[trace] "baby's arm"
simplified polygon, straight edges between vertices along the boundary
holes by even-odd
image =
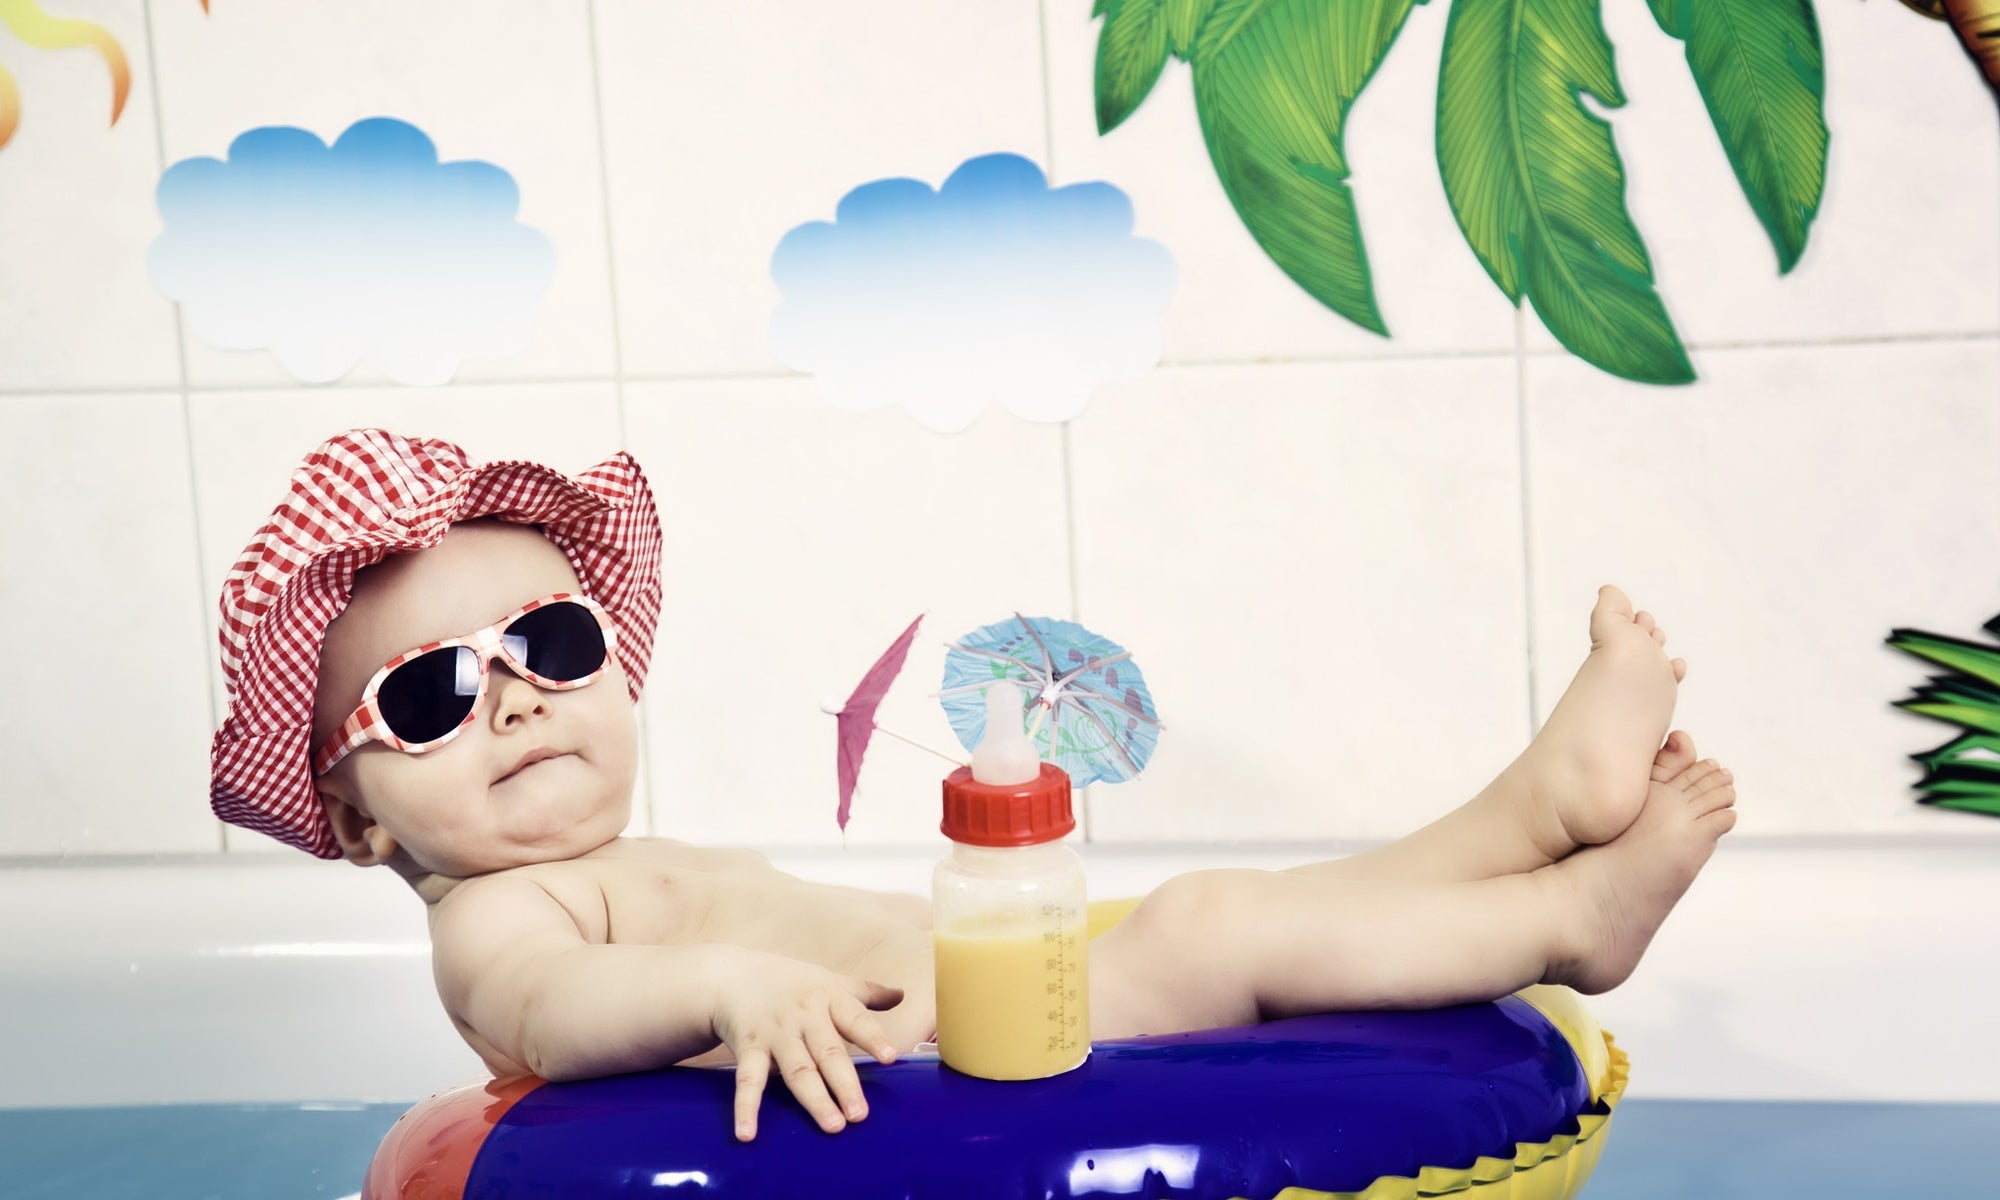
[[[865,901],[894,917],[907,922],[919,930],[931,929],[932,905],[928,897],[905,893],[889,893],[840,885],[824,885],[834,890]]]
[[[587,944],[565,908],[533,881],[503,878],[481,881],[440,904],[432,930],[434,971],[441,998],[452,1017],[545,1080],[580,1079],[651,1068],[682,1061],[724,1042],[737,1058],[736,1130],[740,1140],[754,1137],[758,1104],[773,1064],[807,1111],[829,1132],[867,1114],[847,1045],[850,1040],[887,1062],[895,1050],[869,1010],[893,1007],[902,992],[779,955],[718,943],[667,946]]]

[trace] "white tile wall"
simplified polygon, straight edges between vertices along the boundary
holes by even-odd
[[[767,325],[778,294],[770,276],[770,256],[787,230],[809,221],[831,220],[839,198],[863,183],[886,177],[915,177],[935,187],[966,159],[1003,150],[1043,160],[1041,53],[1035,7],[1020,0],[881,0],[865,5],[822,5],[760,0],[719,6],[602,0],[596,8],[624,367],[637,376],[735,374],[778,370],[767,343]]]
[[[0,855],[216,850],[220,841],[205,804],[208,735],[213,728],[195,554],[195,524],[181,402],[176,395],[0,396],[0,629],[7,630],[7,682],[0,689]]]
[[[1671,648],[1691,662],[1677,721],[1738,772],[1743,833],[1946,831],[1974,836],[2000,834],[2000,821],[1917,807],[1910,789],[1921,773],[1906,757],[1950,741],[1956,728],[1891,710],[1931,673],[1925,664],[1881,644],[1898,625],[1972,639],[2000,607],[1992,564],[2000,558],[2000,494],[1992,485],[2000,438],[2000,338],[1972,342],[1710,351],[1703,385],[1690,389],[1649,389],[1613,380],[1571,359],[1537,357],[1527,363],[1531,551],[1538,699],[1545,716],[1567,678],[1566,651],[1584,646],[1583,613],[1597,584],[1617,581],[1668,628]]]
[[[1891,3],[1822,2],[1813,5],[1820,22],[1826,74],[1825,111],[1830,135],[1826,190],[1803,257],[1791,274],[1780,278],[1771,244],[1744,199],[1691,78],[1681,43],[1662,34],[1645,5],[1605,5],[1605,17],[1629,103],[1610,117],[1628,174],[1629,204],[1651,251],[1661,292],[1684,340],[1699,345],[1994,331],[2000,327],[2000,180],[1993,99],[1948,27]],[[1530,346],[1554,349],[1555,340],[1533,320]],[[1707,357],[1696,354],[1695,369],[1706,372]]]
[[[1042,0],[1048,35],[1054,181],[1062,184],[1105,178],[1133,197],[1137,235],[1159,240],[1173,252],[1181,274],[1164,324],[1168,362],[1255,362],[1278,358],[1405,356],[1470,351],[1512,351],[1512,311],[1460,237],[1439,179],[1434,150],[1434,102],[1447,5],[1418,6],[1350,113],[1344,144],[1379,308],[1393,336],[1387,340],[1348,322],[1309,296],[1271,263],[1244,228],[1217,181],[1199,128],[1189,69],[1171,60],[1148,98],[1122,126],[1102,138],[1096,133],[1093,76],[1098,26],[1088,5]]]
[[[1101,397],[1072,429],[1080,605],[1084,621],[1135,652],[1167,728],[1143,780],[1091,789],[1094,839],[1218,841],[1292,837],[1378,837],[1403,833],[1466,800],[1521,749],[1528,729],[1518,431],[1512,359],[1163,369]]]
[[[396,880],[256,853],[273,843],[216,825],[205,806],[215,591],[302,452],[334,430],[371,423],[576,469],[625,444],[648,465],[668,535],[665,621],[642,719],[645,780],[633,831],[791,850],[823,876],[920,886],[935,839],[937,762],[878,738],[844,844],[834,825],[833,723],[816,702],[843,694],[913,614],[931,614],[882,720],[951,749],[933,690],[946,639],[1015,610],[1077,616],[1135,650],[1169,726],[1147,778],[1087,797],[1093,859],[1123,891],[1211,859],[1209,844],[1259,839],[1282,850],[1401,833],[1462,800],[1517,750],[1580,656],[1591,588],[1611,578],[1658,612],[1691,662],[1681,722],[1738,770],[1744,822],[1632,981],[1600,1008],[1640,1060],[1645,1094],[1992,1100],[1990,1082],[1907,1040],[1908,987],[1976,1054],[1992,927],[1976,903],[2000,821],[1918,808],[1908,755],[1945,741],[1949,728],[1891,710],[1927,670],[1880,645],[1896,624],[1970,636],[2000,607],[1991,565],[2000,549],[2000,170],[1991,104],[1947,32],[1893,4],[1822,0],[1833,146],[1828,193],[1804,263],[1779,280],[1680,58],[1640,6],[1606,6],[1631,104],[1614,114],[1638,220],[1704,381],[1667,392],[1618,383],[1560,352],[1532,317],[1519,326],[1460,239],[1436,178],[1432,99],[1447,6],[1421,5],[1351,117],[1346,146],[1390,341],[1356,330],[1299,292],[1257,250],[1216,184],[1179,65],[1124,128],[1098,138],[1089,92],[1096,28],[1082,3],[656,5],[629,0],[198,6],[110,0],[93,11],[132,59],[132,98],[114,129],[102,62],[0,42],[25,106],[19,134],[0,154],[0,627],[55,632],[11,640],[18,680],[0,691],[0,856],[195,854],[184,865],[0,869],[9,912],[40,902],[82,924],[5,925],[36,972],[29,1008],[155,1040],[173,1066],[138,1101],[417,1093],[469,1061],[438,1024]],[[1163,369],[1102,394],[1068,430],[989,413],[964,436],[931,436],[898,411],[840,412],[777,370],[766,345],[776,241],[865,181],[902,174],[936,183],[967,158],[1004,149],[1043,162],[1056,184],[1108,179],[1180,265]],[[438,390],[295,387],[267,356],[186,345],[144,272],[159,171],[261,124],[296,124],[327,138],[373,114],[412,121],[451,159],[482,158],[510,171],[559,261],[530,346]],[[309,942],[279,986],[347,1015],[392,994],[396,1067],[320,1055],[288,1006],[248,1033],[214,999],[268,985],[216,913],[253,917],[252,943]],[[1133,866],[1145,841],[1203,850]]]
[[[166,163],[225,155],[233,138],[255,127],[281,125],[306,129],[329,144],[357,120],[386,115],[414,124],[432,139],[442,161],[483,160],[509,172],[520,190],[519,221],[546,234],[557,247],[555,272],[536,313],[534,342],[509,359],[467,361],[458,377],[464,380],[608,377],[613,368],[609,275],[587,7],[530,0],[460,0],[416,6],[373,0],[340,6],[234,5],[159,4],[153,9]],[[188,335],[189,375],[196,387],[288,385],[294,382],[269,353],[214,350]],[[367,384],[381,376],[362,368],[348,382]]]
[[[627,434],[658,493],[666,539],[664,616],[647,695],[657,831],[664,835],[720,844],[838,845],[834,719],[818,710],[823,696],[842,701],[877,657],[918,613],[929,613],[896,686],[878,714],[880,722],[949,752],[961,752],[932,694],[940,684],[945,641],[1013,613],[1069,615],[1061,430],[990,412],[967,433],[946,439],[929,433],[898,410],[848,413],[820,400],[810,380],[790,379],[627,385]],[[856,846],[935,842],[942,761],[878,735],[866,760],[845,841]]]
[[[145,497],[143,523],[106,537],[9,519],[7,541],[73,560],[81,590],[115,598],[126,536],[172,606],[137,614],[193,738],[172,740],[188,801],[138,805],[116,838],[76,843],[78,822],[15,826],[31,849],[170,850],[212,846],[198,769],[213,702],[208,624],[218,581],[306,448],[335,429],[372,422],[576,467],[630,444],[658,480],[670,537],[667,625],[646,724],[653,795],[634,827],[733,842],[832,844],[832,725],[813,702],[844,689],[916,610],[935,614],[884,719],[948,744],[930,689],[944,639],[1013,609],[1079,614],[1140,654],[1171,725],[1149,777],[1091,797],[1091,833],[1106,840],[1389,835],[1451,805],[1513,753],[1529,729],[1528,659],[1544,710],[1571,668],[1590,587],[1616,577],[1660,612],[1695,661],[1685,720],[1746,772],[1746,832],[2000,831],[2000,823],[1915,809],[1905,755],[1948,737],[1946,728],[1887,710],[1923,670],[1876,644],[1898,622],[1969,634],[1999,606],[1977,564],[2000,536],[1991,492],[2000,355],[2000,184],[1988,103],[1942,30],[1893,6],[1824,5],[1834,177],[1806,264],[1778,282],[1673,44],[1637,10],[1609,15],[1633,104],[1616,115],[1638,212],[1707,382],[1667,393],[1626,386],[1552,351],[1532,318],[1519,356],[1513,318],[1461,243],[1436,181],[1430,106],[1445,9],[1420,7],[1352,117],[1347,142],[1391,342],[1358,332],[1298,292],[1256,250],[1215,183],[1179,66],[1124,128],[1098,138],[1088,92],[1097,26],[1077,7],[1001,3],[836,10],[771,1],[728,12],[607,0],[590,8],[511,1],[423,9],[154,6],[114,4],[98,15],[132,56],[134,87],[124,120],[102,129],[110,83],[94,56],[34,53],[0,40],[27,106],[19,135],[0,155],[0,402],[12,406],[0,445],[23,466],[0,485],[7,513],[39,512],[40,485],[82,451],[44,451],[45,440],[101,428],[99,477]],[[1163,240],[1181,265],[1163,370],[1102,395],[1068,432],[993,414],[959,439],[929,436],[898,412],[836,413],[800,378],[700,381],[713,374],[769,375],[770,249],[859,183],[901,173],[936,182],[966,158],[1003,149],[1047,163],[1057,183],[1105,178],[1133,196],[1140,235]],[[556,240],[560,263],[531,348],[442,389],[296,388],[263,356],[188,347],[187,412],[172,315],[143,276],[158,170],[264,123],[298,124],[327,137],[375,113],[418,123],[449,157],[495,161],[521,182],[524,219]],[[849,841],[904,844],[930,836],[936,764],[888,743],[872,757]],[[106,775],[86,803],[123,814],[131,789]],[[1522,522],[1521,381],[1527,388],[1528,525]],[[22,729],[75,725],[51,706]],[[1725,343],[1789,341],[1791,349],[1727,350]],[[156,723],[129,744],[169,745]],[[1918,343],[1839,348],[1856,338]]]
[[[14,78],[20,95],[20,126],[0,154],[0,390],[126,389],[175,386],[180,381],[173,307],[152,288],[145,271],[145,251],[160,226],[150,198],[160,169],[143,0],[118,0],[79,14],[105,28],[122,47],[131,67],[131,88],[121,118],[111,126],[113,79],[103,60],[91,52],[33,50],[0,28],[0,62]]]

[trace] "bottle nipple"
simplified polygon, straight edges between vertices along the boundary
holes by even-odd
[[[1006,786],[1028,783],[1039,778],[1041,765],[1033,744],[1024,732],[1021,688],[1011,682],[1001,681],[985,689],[986,719],[982,739],[972,753],[971,772],[973,779],[980,784]]]

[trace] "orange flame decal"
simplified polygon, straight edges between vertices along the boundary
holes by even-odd
[[[19,39],[31,46],[47,49],[86,47],[93,49],[104,59],[112,75],[114,90],[111,123],[115,124],[123,110],[130,88],[130,72],[123,50],[104,28],[92,22],[52,17],[42,11],[36,0],[0,0],[0,21]],[[18,100],[10,81],[0,99],[0,124],[11,135],[13,122],[18,120]]]
[[[11,139],[19,121],[19,96],[11,76],[4,68],[0,68],[0,147],[4,147]]]

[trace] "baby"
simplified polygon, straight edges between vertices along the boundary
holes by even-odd
[[[496,1074],[575,1079],[691,1062],[735,1062],[735,1135],[750,1140],[771,1072],[829,1133],[868,1114],[850,1048],[886,1062],[933,1036],[935,1013],[926,902],[800,881],[747,852],[625,837],[638,756],[634,710],[659,609],[659,525],[643,475],[623,453],[573,479],[531,463],[472,464],[456,446],[367,430],[337,437],[314,452],[225,585],[221,638],[232,712],[215,739],[212,799],[218,814],[322,855],[395,870],[428,906],[436,987],[456,1029]],[[1320,1011],[1430,1007],[1489,1000],[1541,981],[1599,993],[1620,984],[1734,820],[1732,776],[1668,726],[1684,667],[1651,617],[1606,586],[1589,617],[1590,652],[1545,726],[1516,760],[1465,805],[1403,839],[1357,856],[1282,871],[1208,870],[1171,878],[1089,948],[1091,1031],[1099,1039],[1202,1029]]]

